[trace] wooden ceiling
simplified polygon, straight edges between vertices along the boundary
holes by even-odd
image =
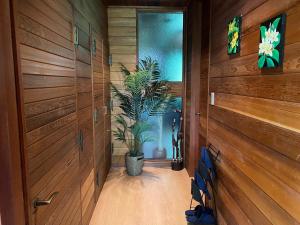
[[[187,5],[190,0],[106,0],[106,4],[109,6],[117,5],[120,6],[155,6],[174,7],[182,7]]]

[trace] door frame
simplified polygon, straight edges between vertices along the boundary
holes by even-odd
[[[13,9],[14,5],[13,0],[2,0],[0,3],[0,30],[5,31],[0,33],[0,101],[0,144],[1,148],[0,155],[0,209],[1,225],[25,225],[25,210],[23,186],[23,179],[22,168],[23,168],[21,156],[22,146],[21,146],[22,135],[20,125],[19,101],[17,89],[18,85],[17,68],[15,36]]]
[[[195,168],[197,168],[198,161],[200,158],[200,147],[208,145],[207,135],[208,133],[208,116],[209,88],[210,58],[211,12],[211,0],[207,0],[205,1],[190,1],[188,8],[188,18],[190,26],[189,32],[189,41],[190,45],[188,50],[190,63],[189,64],[189,72],[187,75],[187,80],[186,85],[190,88],[191,92],[186,95],[190,101],[190,105],[186,105],[186,111],[190,119],[190,123],[185,126],[190,139],[185,141],[187,145],[186,150],[188,156],[186,159],[186,167],[190,176],[193,176]]]
[[[183,41],[182,51],[183,55],[182,60],[182,81],[173,81],[167,82],[171,89],[171,92],[177,97],[182,97],[182,106],[183,126],[182,128],[183,132],[183,138],[185,134],[186,102],[186,87],[187,65],[187,6],[181,7],[177,7],[155,6],[137,6],[133,8],[135,8],[136,12],[136,62],[138,65],[139,55],[139,45],[138,18],[138,14],[143,12],[164,13],[173,13],[178,12],[183,13]],[[183,151],[183,158],[185,159],[186,154],[185,153],[185,139],[184,137],[181,146],[181,151]],[[157,159],[153,159],[145,159],[148,161],[157,161]],[[172,159],[167,159],[163,160],[158,161],[166,161],[168,162]]]
[[[186,152],[188,152],[187,157],[185,162],[187,171],[189,176],[193,176],[194,170],[195,170],[200,153],[199,127],[200,123],[200,102],[201,84],[200,86],[201,78],[200,80],[202,58],[201,54],[202,30],[202,1],[196,1],[191,3],[188,7],[187,20],[189,20],[189,33],[190,49],[188,49],[190,58],[189,73],[187,73],[186,86],[186,90],[190,89],[189,93],[186,92],[186,101],[190,103],[185,105],[186,117],[190,118],[189,119],[189,123],[185,123],[185,130],[188,135],[185,136]]]

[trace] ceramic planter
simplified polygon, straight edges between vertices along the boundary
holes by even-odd
[[[125,163],[128,175],[131,176],[137,176],[141,174],[143,169],[144,163],[144,155],[142,152],[140,156],[133,157],[128,154],[130,153],[126,153],[125,159]]]

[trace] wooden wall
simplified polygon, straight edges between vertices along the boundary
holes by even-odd
[[[217,163],[218,179],[218,194],[217,199],[219,223],[224,224],[283,225],[288,224],[300,224],[300,120],[300,63],[300,5],[299,1],[293,0],[280,1],[276,0],[227,0],[213,0],[211,32],[211,43],[209,77],[209,91],[216,93],[216,106],[209,106],[208,141],[221,151],[221,161]],[[259,24],[264,21],[283,12],[287,14],[285,42],[284,63],[282,68],[274,70],[259,70],[257,65],[259,37]],[[234,57],[229,57],[226,51],[227,23],[233,16],[243,15],[241,51],[239,55]]]
[[[19,61],[19,86],[21,101],[20,106],[22,113],[24,155],[26,190],[29,224],[62,224],[67,225],[88,224],[101,188],[109,168],[109,156],[110,152],[105,149],[105,143],[111,143],[106,138],[105,132],[94,125],[95,121],[93,115],[96,105],[104,107],[104,101],[109,91],[107,78],[104,78],[110,75],[101,68],[108,63],[104,61],[102,49],[107,48],[107,20],[106,9],[100,1],[85,1],[77,0],[71,1],[25,0],[18,0],[14,11],[16,19],[16,38]],[[32,202],[36,199],[47,199],[55,192],[59,193],[49,206],[42,207],[35,209]],[[91,53],[91,37],[94,35],[98,37],[98,52],[92,60]],[[78,27],[79,41],[78,47],[73,45],[73,26]],[[83,148],[79,148],[78,139],[79,132],[83,132]],[[102,113],[99,118],[104,125],[106,115]],[[101,92],[103,102],[97,100],[97,92]],[[98,170],[102,171],[101,181],[97,181]],[[104,127],[108,130],[111,125],[107,123]],[[96,67],[101,69],[96,71]]]
[[[121,90],[123,89],[123,76],[120,69],[120,63],[124,64],[126,67],[132,71],[135,69],[136,63],[137,40],[136,37],[136,8],[112,7],[108,7],[108,24],[109,44],[109,48],[111,56],[112,64],[110,70],[110,74],[111,82],[117,87]],[[124,164],[123,156],[128,150],[126,146],[112,137],[113,147],[113,162],[116,164]],[[118,106],[119,104],[117,100],[113,98],[112,121],[112,129],[115,129],[114,115],[120,114],[121,110]]]
[[[77,127],[76,98],[75,53],[73,45],[72,6],[67,2],[50,5],[43,1],[18,1],[17,16],[17,33],[20,61],[20,86],[23,102],[22,106],[23,112],[24,140],[26,171],[28,209],[30,218],[30,224],[42,224],[46,221],[51,220],[57,225],[64,216],[70,220],[65,224],[77,224],[81,223],[79,172],[79,153],[76,141]],[[47,200],[53,192],[60,192],[53,203],[36,211],[33,207],[33,201],[38,198]],[[63,207],[66,205],[72,205],[72,207]]]
[[[77,56],[76,64],[77,74],[78,111],[79,123],[79,130],[84,131],[84,148],[81,153],[85,166],[81,162],[81,174],[83,175],[81,183],[81,188],[83,224],[88,224],[95,206],[95,199],[97,200],[106,178],[110,165],[110,138],[107,138],[107,134],[110,130],[110,123],[108,123],[106,118],[111,116],[107,108],[110,101],[108,93],[110,93],[109,84],[108,62],[107,51],[108,46],[107,39],[107,15],[105,6],[99,1],[86,1],[74,0],[74,6],[76,9],[74,16],[75,22],[79,29],[79,44],[76,48]],[[91,150],[93,154],[89,153]]]

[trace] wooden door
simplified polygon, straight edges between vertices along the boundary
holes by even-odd
[[[74,20],[76,29],[75,30],[77,37],[78,43],[76,43],[76,67],[77,89],[77,103],[79,139],[80,141],[80,168],[81,190],[82,223],[84,225],[88,225],[90,219],[95,206],[94,195],[95,188],[94,179],[95,181],[93,146],[93,107],[92,76],[91,53],[91,48],[90,44],[91,40],[91,31],[89,23],[78,11],[74,10]]]
[[[93,101],[94,123],[94,145],[95,167],[95,180],[96,178],[95,187],[95,200],[97,201],[101,190],[104,184],[106,176],[106,170],[105,166],[106,162],[105,157],[105,149],[104,145],[105,137],[103,134],[105,133],[105,122],[104,93],[104,84],[103,57],[103,41],[101,36],[97,32],[93,30],[92,49],[93,87]]]
[[[188,31],[188,53],[187,57],[189,62],[187,70],[188,70],[186,80],[186,103],[185,108],[186,112],[185,117],[185,165],[190,176],[193,176],[196,167],[199,159],[201,146],[206,146],[207,110],[207,78],[207,73],[204,68],[207,68],[208,56],[204,54],[203,49],[206,50],[209,45],[206,42],[207,47],[202,43],[203,39],[202,7],[202,3],[195,1],[190,3],[188,10],[188,20],[189,26],[187,27]]]
[[[13,19],[11,13],[10,0],[0,1],[0,82],[0,215],[0,225],[25,225],[23,187],[21,165],[20,143],[19,126],[16,91],[17,88],[15,83],[16,79],[15,60],[13,53],[14,46],[11,27]]]
[[[18,53],[20,90],[22,118],[24,142],[24,161],[26,177],[27,204],[30,225],[43,225],[47,224],[56,225],[62,224],[67,225],[81,225],[80,189],[79,170],[79,150],[77,142],[76,84],[75,67],[75,54],[73,42],[73,12],[71,4],[66,0],[58,1],[18,0],[14,12],[16,16],[16,29]],[[36,208],[33,204],[45,200],[50,199],[54,197],[50,203]]]

